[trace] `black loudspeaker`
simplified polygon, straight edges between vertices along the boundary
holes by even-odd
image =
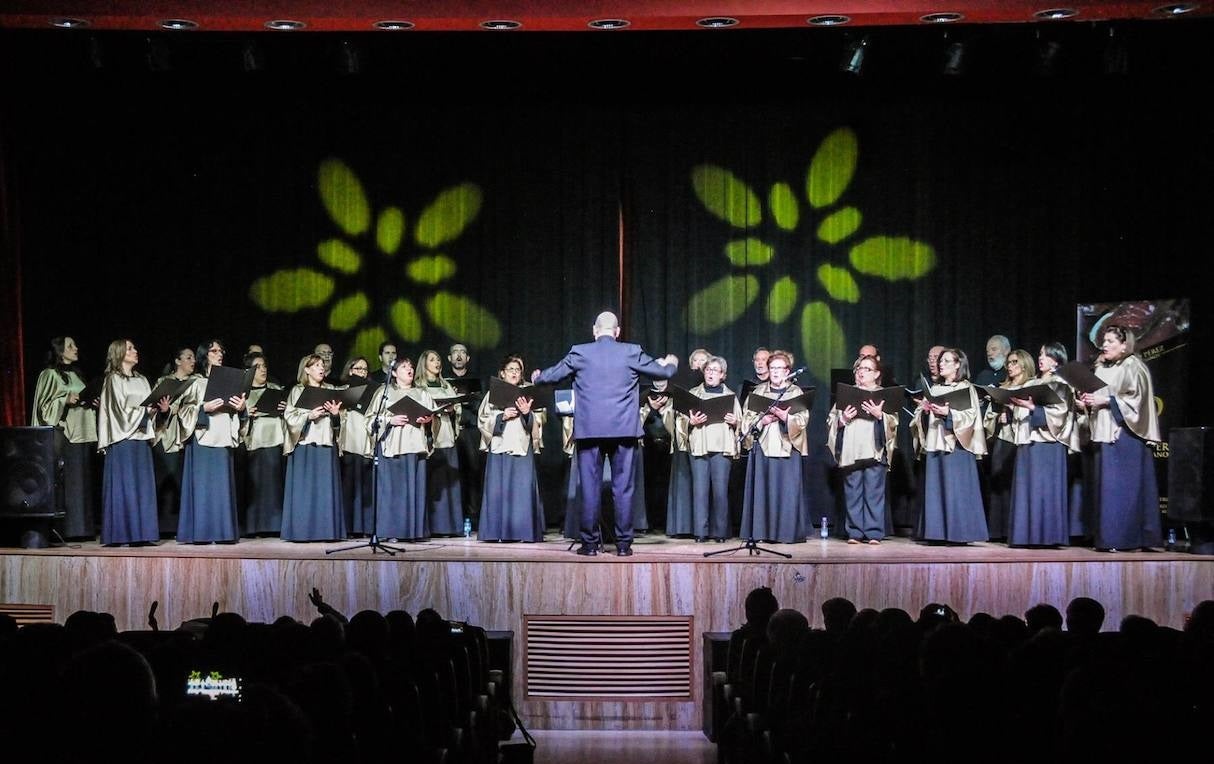
[[[55,494],[56,476],[55,432],[53,427],[0,427],[0,518],[49,518],[59,515]]]
[[[1214,523],[1214,427],[1195,427],[1191,428],[1171,428],[1169,432],[1168,483],[1168,496],[1167,513],[1170,521],[1188,524]]]

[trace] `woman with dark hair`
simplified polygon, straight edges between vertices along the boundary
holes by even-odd
[[[768,380],[752,387],[743,415],[742,428],[749,433],[757,423],[757,435],[748,435],[744,445],[751,447],[746,476],[740,536],[747,540],[792,543],[804,541],[811,527],[806,493],[803,485],[804,455],[808,453],[807,436],[809,412],[789,413],[788,408],[777,406],[764,415],[754,411],[749,402],[752,396],[792,399],[804,392],[789,380],[792,364],[791,356],[783,350],[771,351],[767,360]]]
[[[63,536],[69,540],[95,537],[92,459],[96,451],[97,431],[96,400],[81,400],[80,395],[86,386],[83,373],[78,364],[79,351],[73,337],[56,337],[52,339],[47,366],[40,374],[36,383],[30,423],[34,426],[55,427],[55,452],[63,465],[63,507],[64,511]]]
[[[463,505],[458,456],[456,445],[460,429],[462,406],[458,404],[439,413],[436,417],[432,452],[427,460],[427,510],[430,533],[436,536],[459,536],[463,529]],[[423,350],[418,359],[417,369],[420,374],[420,387],[428,391],[438,404],[443,404],[443,399],[456,397],[457,393],[453,386],[441,376],[442,358],[436,350]]]
[[[1108,385],[1096,393],[1085,393],[1080,397],[1089,412],[1091,440],[1095,448],[1093,487],[1092,529],[1095,548],[1102,550],[1131,549],[1157,547],[1162,543],[1157,488],[1151,444],[1161,441],[1150,371],[1134,351],[1136,338],[1132,331],[1116,324],[1104,329],[1096,375]]]
[[[1007,406],[991,401],[986,411],[985,422],[989,451],[989,476],[986,511],[988,529],[993,540],[1006,538],[1008,519],[1010,515],[1012,485],[1018,442],[1016,436],[1017,428],[1013,418],[1013,411]],[[1033,378],[1035,365],[1030,355],[1024,349],[1015,349],[1008,354],[1006,360],[1006,379],[998,387],[1005,389],[1014,389],[1030,383]]]
[[[184,450],[181,492],[181,506],[176,539],[178,543],[235,543],[239,536],[232,452],[241,443],[241,417],[245,409],[244,394],[229,397],[226,401],[220,398],[206,399],[208,379],[212,369],[223,364],[226,349],[220,340],[213,339],[199,345],[196,351],[199,374],[180,398],[176,416],[178,424],[177,442]]]
[[[1014,409],[1012,418],[1016,436],[1017,449],[1011,493],[1011,509],[1008,519],[1007,544],[1021,546],[1046,546],[1065,545],[1069,541],[1068,508],[1067,456],[1076,434],[1073,412],[1073,394],[1070,387],[1055,373],[1068,360],[1065,348],[1061,343],[1053,342],[1041,346],[1037,367],[1040,374],[1034,384],[1047,384],[1060,399],[1060,403],[1038,405],[1030,398],[1010,398]]]
[[[281,538],[290,541],[337,541],[346,537],[334,422],[340,418],[341,403],[336,393],[321,405],[314,408],[302,408],[296,405],[306,387],[333,388],[325,382],[325,359],[314,353],[301,358],[297,375],[297,383],[289,393],[284,414],[285,437],[284,449],[287,459]]]
[[[884,400],[863,400],[860,408],[850,404],[841,409],[836,404],[828,415],[828,444],[842,473],[845,505],[845,528],[849,543],[877,545],[884,539],[886,528],[886,477],[896,445],[898,413],[884,411]],[[876,356],[862,355],[853,365],[855,387],[865,391],[878,391],[881,387],[882,366]]]
[[[344,522],[349,533],[356,536],[371,534],[372,468],[373,449],[367,427],[368,421],[363,413],[349,407],[342,407],[338,437],[340,459]],[[340,376],[340,382],[348,387],[358,387],[369,383],[369,362],[364,356],[354,356],[345,363]]]
[[[399,358],[391,379],[377,390],[373,398],[382,450],[375,480],[377,513],[377,528],[369,529],[381,538],[405,540],[421,540],[430,536],[426,508],[426,460],[429,450],[428,435],[433,433],[435,416],[413,416],[393,413],[389,408],[408,396],[427,409],[434,409],[434,402],[428,392],[414,385],[414,366],[408,358]]]
[[[482,450],[488,451],[478,534],[479,541],[542,541],[545,528],[545,517],[536,479],[535,456],[542,448],[542,431],[545,414],[532,408],[533,398],[519,396],[511,407],[499,409],[490,402],[491,395],[486,395],[479,408],[478,422],[482,438]],[[503,359],[498,377],[513,385],[524,387],[524,364],[521,356],[509,355]]]
[[[932,385],[930,392],[935,401],[926,397],[918,400],[918,411],[914,421],[915,441],[925,455],[924,488],[924,506],[919,520],[918,537],[925,541],[958,544],[987,540],[989,536],[978,477],[976,459],[986,454],[985,434],[979,423],[980,411],[976,393],[970,382],[968,359],[962,350],[950,348],[940,353],[937,363],[940,382]],[[957,406],[944,396],[957,396]]]
[[[134,369],[139,359],[137,350],[129,339],[112,341],[108,348],[106,371],[98,408],[98,448],[105,453],[102,501],[101,544],[106,545],[154,543],[159,537],[156,509],[155,485],[150,445],[155,436],[157,413],[164,416],[170,408],[167,396],[147,408],[141,404],[152,393],[148,381]]]
[[[181,399],[179,395],[170,405],[167,424],[158,434],[152,448],[153,460],[156,478],[159,526],[161,538],[174,536],[178,527],[181,491],[182,466],[184,454],[177,441],[180,428],[177,413]],[[176,351],[172,361],[165,365],[161,377],[157,379],[156,386],[168,378],[183,381],[196,375],[196,357],[193,347],[181,346]]]
[[[282,390],[282,386],[269,380],[268,362],[261,352],[252,352],[245,355],[244,366],[254,371],[252,386],[247,401],[247,414],[243,435],[243,445],[246,453],[245,486],[245,509],[242,530],[245,536],[275,535],[281,531],[285,461],[283,451],[285,432],[283,417],[286,407],[285,399],[271,411],[263,411],[258,405],[268,390]]]

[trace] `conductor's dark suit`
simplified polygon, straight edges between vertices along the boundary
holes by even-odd
[[[561,361],[540,373],[536,383],[554,384],[572,375],[575,402],[574,438],[577,442],[578,468],[582,489],[581,537],[583,548],[599,545],[600,492],[594,488],[601,484],[603,458],[610,458],[617,545],[622,549],[630,548],[633,538],[631,509],[634,489],[633,458],[641,432],[638,376],[667,379],[674,375],[677,366],[660,364],[636,344],[619,342],[606,334],[589,343],[575,345]]]

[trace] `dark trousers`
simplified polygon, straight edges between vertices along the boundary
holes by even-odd
[[[594,488],[601,485],[604,457],[610,461],[613,502],[615,513],[615,535],[617,546],[624,547],[630,546],[633,540],[632,509],[634,487],[633,461],[637,444],[637,437],[625,438],[601,438],[579,439],[577,443],[577,466],[582,489],[581,539],[583,545],[596,546],[600,543],[598,528],[601,512],[601,492]]]

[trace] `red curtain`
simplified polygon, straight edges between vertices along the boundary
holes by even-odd
[[[26,424],[25,377],[23,350],[22,296],[21,264],[15,200],[9,185],[5,158],[4,143],[0,139],[0,426],[20,426]],[[4,135],[3,124],[0,124],[0,138]]]

